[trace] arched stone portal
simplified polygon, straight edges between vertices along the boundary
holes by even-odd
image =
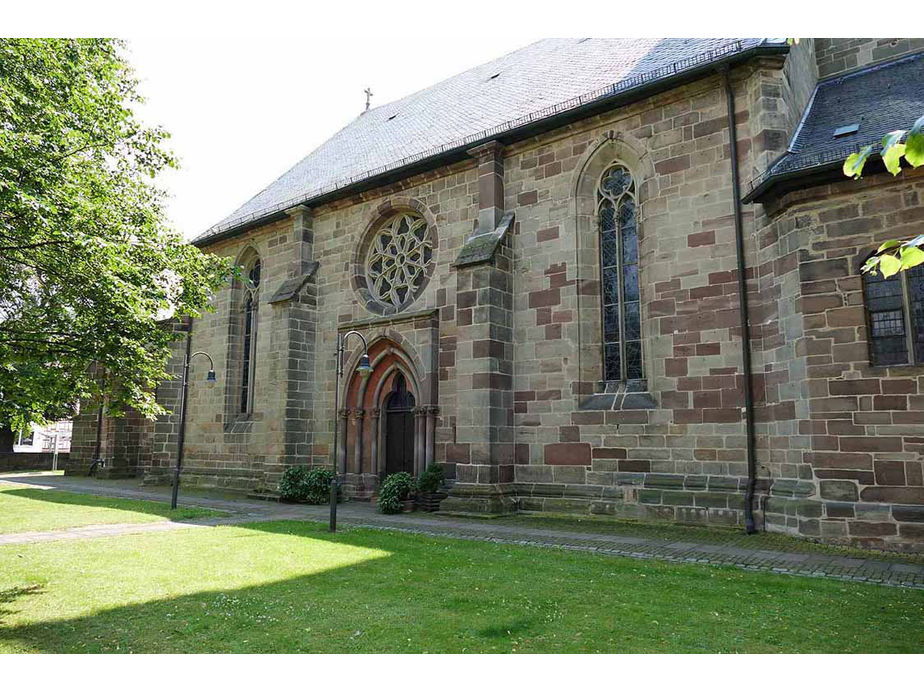
[[[386,474],[404,470],[416,477],[433,460],[437,407],[427,403],[421,384],[421,377],[413,361],[399,345],[389,339],[381,339],[369,346],[369,353],[373,372],[365,377],[356,372],[352,360],[343,399],[345,406],[339,413],[341,421],[338,455],[341,469],[346,469],[345,493],[353,497],[371,497]]]

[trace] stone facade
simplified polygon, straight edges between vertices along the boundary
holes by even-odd
[[[867,256],[887,239],[921,233],[924,174],[909,171],[895,180],[879,177],[840,182],[790,194],[765,210],[769,216],[757,239],[769,258],[759,267],[766,299],[759,341],[765,370],[776,373],[765,395],[765,406],[784,415],[768,428],[764,463],[774,491],[765,506],[767,525],[785,531],[830,539],[877,537],[877,541],[906,545],[921,543],[924,502],[922,472],[924,433],[924,378],[921,366],[871,366],[860,267]],[[789,364],[784,371],[773,364]]]
[[[916,38],[834,38],[832,39],[813,39],[814,49],[817,57],[818,73],[820,78],[831,77],[867,65],[877,63],[904,55],[924,50],[924,39]]]
[[[233,407],[239,382],[241,286],[232,286],[215,296],[215,311],[193,322],[192,350],[211,353],[220,380],[206,384],[207,361],[192,361],[184,483],[221,486],[251,493],[272,493],[283,469],[292,464],[329,465],[336,451],[349,496],[372,497],[386,467],[385,409],[400,372],[414,398],[414,471],[433,461],[443,464],[453,489],[443,508],[457,512],[546,511],[592,513],[692,523],[742,524],[747,478],[744,385],[730,140],[724,75],[715,74],[527,139],[471,150],[470,158],[312,208],[293,208],[286,217],[209,244],[206,250],[239,259],[252,252],[262,260],[252,412],[242,414]],[[924,367],[870,367],[858,260],[885,238],[921,233],[923,176],[907,172],[810,187],[765,204],[745,205],[742,216],[756,414],[757,490],[754,507],[760,529],[908,550],[924,546]],[[786,57],[754,59],[731,70],[740,175],[743,183],[765,170],[785,149],[818,77],[916,48],[914,41],[900,43],[804,41]],[[603,380],[599,224],[593,193],[603,170],[617,160],[630,170],[638,185],[643,381],[630,387]],[[389,315],[369,307],[357,254],[378,224],[402,209],[423,215],[433,235],[434,263],[419,296],[403,311]],[[138,471],[154,482],[167,478],[175,454],[176,414],[153,423],[148,451],[136,455]],[[336,337],[354,328],[369,341],[374,373],[366,379],[353,372],[362,350],[350,341],[339,413],[334,411]],[[180,388],[174,380],[159,389],[159,400],[176,412]],[[89,415],[77,423],[72,461],[86,458],[76,431],[92,424]],[[173,369],[180,370],[186,341],[179,341]],[[341,416],[340,440],[334,441],[334,416]]]

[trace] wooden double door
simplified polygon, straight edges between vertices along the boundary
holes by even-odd
[[[396,379],[395,388],[390,394],[386,403],[385,430],[385,476],[402,471],[414,476],[415,472],[414,466],[415,418],[413,411],[415,404],[414,395],[407,391],[404,376],[399,374]]]

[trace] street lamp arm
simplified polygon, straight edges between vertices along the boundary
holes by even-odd
[[[204,356],[208,359],[210,366],[210,370],[214,370],[214,364],[211,356],[207,353],[203,351],[199,351],[190,355],[189,359],[190,361],[195,357],[200,355]]]
[[[348,338],[354,335],[360,339],[363,345],[363,355],[368,358],[368,346],[367,341],[361,333],[355,330],[350,331],[338,336],[337,363],[337,375],[342,377],[343,371],[343,356]]]
[[[366,340],[364,336],[359,332],[355,330],[351,330],[343,335],[344,344],[349,337],[354,335],[360,338],[363,344],[364,351],[368,351],[368,345]]]

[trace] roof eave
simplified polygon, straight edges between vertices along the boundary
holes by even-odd
[[[788,182],[807,179],[825,174],[842,167],[842,162],[835,161],[808,168],[798,169],[774,176],[769,176],[741,199],[744,204],[756,203],[764,203],[768,198],[783,194],[778,190]]]
[[[765,203],[770,200],[778,198],[796,188],[814,187],[834,182],[841,182],[849,179],[843,173],[843,159],[837,159],[829,162],[784,173],[777,176],[770,176],[742,198],[742,203]],[[864,171],[864,176],[876,175],[887,171],[880,157],[871,158],[867,161]],[[907,168],[903,163],[902,169]]]

